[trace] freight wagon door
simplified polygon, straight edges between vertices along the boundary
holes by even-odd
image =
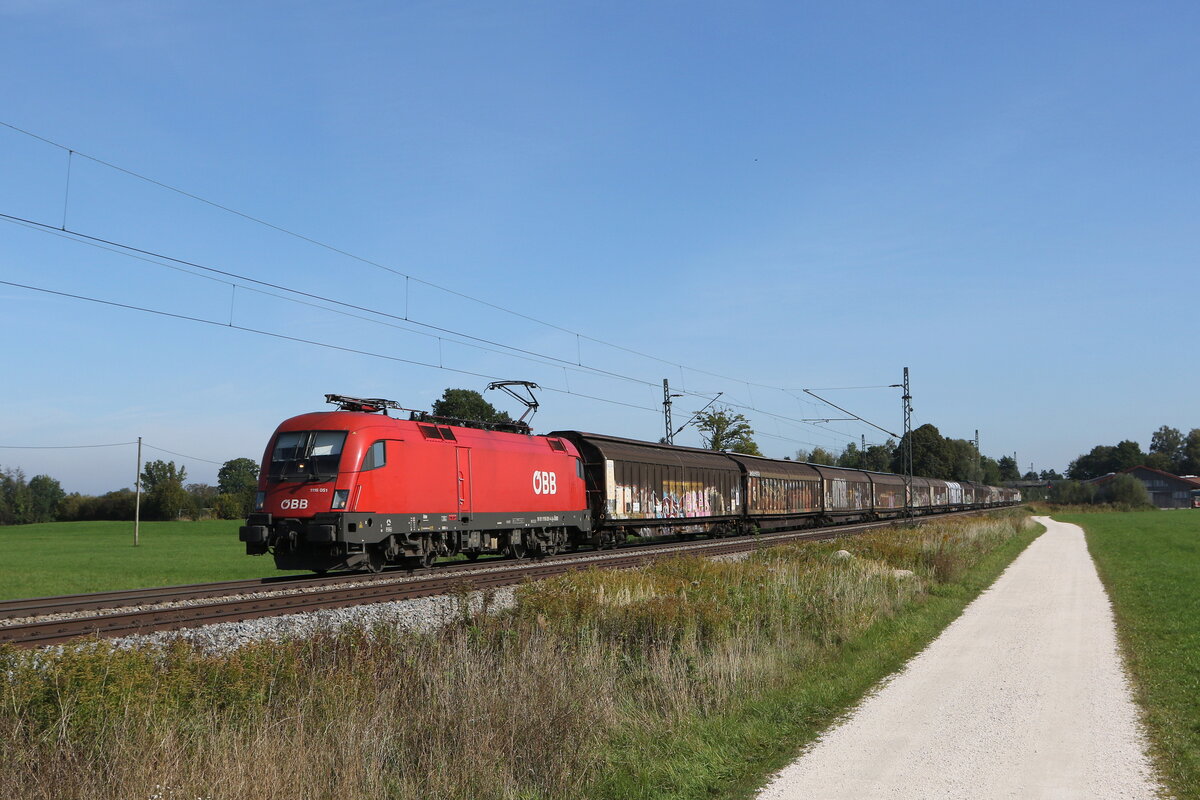
[[[458,514],[461,521],[467,521],[472,513],[471,459],[470,448],[456,447],[457,501]]]

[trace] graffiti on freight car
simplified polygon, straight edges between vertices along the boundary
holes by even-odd
[[[644,486],[617,484],[611,488],[612,495],[609,499],[609,511],[612,518],[623,519],[647,519],[690,518],[720,516],[736,513],[740,505],[740,490],[735,488],[728,497],[716,487],[699,483],[668,481],[657,490]]]

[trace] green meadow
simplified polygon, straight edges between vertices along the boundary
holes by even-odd
[[[1200,798],[1200,510],[1056,514],[1055,519],[1080,525],[1086,531],[1089,548],[1112,602],[1124,654],[1152,744],[1152,756],[1169,791],[1177,798]]]
[[[133,546],[133,523],[108,521],[52,523],[0,527],[0,600],[261,577],[279,574],[269,556],[245,556],[244,544],[238,541],[239,520],[211,520],[207,521],[143,522],[140,527],[139,546]]]

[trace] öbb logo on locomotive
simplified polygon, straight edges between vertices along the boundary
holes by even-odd
[[[533,474],[533,488],[535,494],[557,494],[557,476],[555,472],[539,471],[535,470]]]
[[[1017,490],[970,483],[872,472],[634,440],[570,430],[533,435],[527,425],[489,425],[437,419],[418,413],[405,420],[387,415],[398,403],[327,395],[339,410],[303,414],[281,422],[264,451],[254,511],[238,532],[248,554],[272,554],[277,567],[290,570],[383,569],[387,564],[430,565],[440,556],[493,554],[519,558],[587,546],[608,548],[635,537],[708,534],[724,536],[1006,505],[1021,501]]]

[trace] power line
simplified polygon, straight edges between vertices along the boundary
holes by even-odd
[[[190,460],[198,461],[219,466],[223,466],[225,462],[214,461],[184,454],[158,447],[143,442],[144,447],[161,452],[166,453]]]
[[[0,212],[0,220],[28,227],[34,230],[62,237],[106,251],[238,288],[239,284],[182,269],[164,261],[274,289],[318,302],[308,302],[245,286],[241,288],[285,301],[322,309],[326,311],[432,338],[440,342],[447,341],[493,353],[501,352],[471,342],[482,342],[502,349],[504,354],[546,366],[560,365],[563,369],[622,380],[650,388],[657,388],[657,384],[637,378],[590,366],[572,362],[550,355],[527,350],[440,326],[430,324],[360,305],[316,295],[305,291],[243,275],[115,241],[67,229],[56,229],[44,223]],[[324,302],[403,322],[471,340],[464,342],[415,331],[381,320],[367,318],[338,309],[327,307]],[[792,423],[811,425],[806,421],[762,409],[751,403],[741,403],[731,399],[726,405]],[[177,315],[182,318],[230,327],[240,327],[236,325]],[[683,393],[696,397],[707,397],[708,393],[683,389]],[[850,439],[852,435],[831,429],[819,429]],[[431,363],[394,359],[423,366],[442,367]],[[94,298],[60,293],[67,296],[100,302]],[[130,307],[151,313],[170,314],[140,307]],[[646,408],[610,400],[605,401],[637,408]],[[566,393],[584,397],[590,397],[569,390],[569,385]],[[449,370],[475,376],[479,375],[461,370]],[[268,332],[257,331],[269,335],[275,335]],[[492,379],[496,376],[482,376]]]
[[[368,322],[385,325],[419,335],[425,335],[438,341],[440,350],[443,341],[454,341],[461,345],[478,348],[487,352],[498,352],[472,343],[478,342],[500,348],[508,354],[548,366],[544,359],[563,365],[565,381],[567,369],[578,367],[580,371],[635,383],[648,387],[656,387],[657,383],[644,380],[583,364],[578,352],[578,345],[583,339],[607,347],[678,368],[682,374],[685,369],[700,374],[745,385],[750,393],[750,401],[746,403],[729,402],[730,406],[791,423],[808,424],[803,420],[764,410],[756,405],[751,390],[752,386],[785,393],[795,397],[788,390],[781,387],[745,380],[686,365],[589,335],[550,322],[412,275],[396,268],[362,257],[348,251],[174,186],[97,157],[76,150],[7,122],[0,121],[1,126],[66,152],[68,157],[67,187],[64,199],[62,225],[57,228],[48,224],[4,214],[0,217],[9,221],[71,238],[94,246],[107,245],[101,249],[120,248],[109,252],[116,252],[200,277],[206,277],[152,259],[160,259],[267,287],[319,301],[318,303],[301,303]],[[414,281],[456,297],[462,298],[534,323],[575,336],[577,343],[577,360],[573,364],[565,359],[516,347],[484,338],[407,318],[407,294],[405,316],[401,317],[354,304],[330,299],[287,287],[123,244],[67,229],[67,203],[69,199],[70,168],[75,155],[165,190],[193,200],[342,256],[405,278],[406,283]],[[229,327],[265,335],[302,341],[318,346],[328,347],[425,366],[431,366],[462,374],[478,376],[474,373],[416,361],[357,351],[353,348],[340,348],[336,346],[233,325],[233,307],[231,302]],[[471,341],[445,340],[441,337],[350,314],[323,304],[327,303],[393,319]],[[113,305],[210,324],[220,324],[211,320],[175,315],[151,309],[109,303]],[[649,411],[643,406],[572,392],[567,381],[567,388],[564,393]],[[283,297],[249,287],[242,287],[290,302],[302,302],[292,298]],[[822,429],[829,433],[852,439],[850,434],[830,429]],[[93,298],[59,293],[64,295],[97,302],[107,302]],[[706,394],[683,389],[686,394],[700,397]],[[223,282],[232,287],[236,296],[237,283]]]
[[[375,358],[425,367],[491,380],[498,380],[496,376],[354,348],[238,325],[232,325],[222,322],[124,303],[7,281],[0,280],[0,284],[56,296],[78,300],[180,320],[237,330],[267,337]],[[543,385],[544,390],[658,414],[660,410],[622,401]],[[763,433],[760,435],[796,443],[818,446],[810,442],[777,435]],[[756,409],[749,409],[758,412],[790,422],[789,418]],[[148,445],[144,446],[183,457],[192,457]],[[197,457],[196,460],[218,463]]]
[[[0,449],[16,449],[39,450],[74,449],[106,448],[110,447],[127,446],[133,445],[137,443],[135,440],[130,442],[126,442],[106,444],[82,445],[41,446],[0,445]]]
[[[502,380],[498,376],[461,369],[348,347],[239,325],[232,325],[203,318],[107,300],[8,281],[0,280],[0,284],[33,291],[176,319],[236,330],[268,337],[396,362],[437,369],[489,380]],[[657,414],[659,410],[626,402],[545,386],[545,390],[651,412]]]
[[[548,360],[574,371],[600,375],[655,388],[654,383],[607,370],[516,347],[492,340],[353,303],[338,300],[232,272],[72,230],[55,228],[47,224],[0,212],[0,220],[29,227],[38,231],[58,236],[107,251],[234,287],[239,285],[233,282],[199,274],[162,262],[166,261],[274,289],[318,302],[306,302],[245,286],[242,288],[279,299],[386,326],[442,341],[442,337],[409,329],[402,326],[363,317],[323,305],[325,303],[356,310],[469,340],[456,343],[494,353],[502,352],[471,343],[478,342],[500,348],[507,354],[546,365]]]
[[[786,393],[785,388],[748,381],[685,365],[657,356],[588,335],[550,322],[412,275],[401,270],[355,254],[343,249],[201,196],[75,149],[0,119],[1,126],[66,152],[69,159],[79,156],[95,163],[158,187],[334,253],[446,293],[577,337],[598,344],[661,363],[716,378]],[[66,230],[65,213],[62,229]]]

